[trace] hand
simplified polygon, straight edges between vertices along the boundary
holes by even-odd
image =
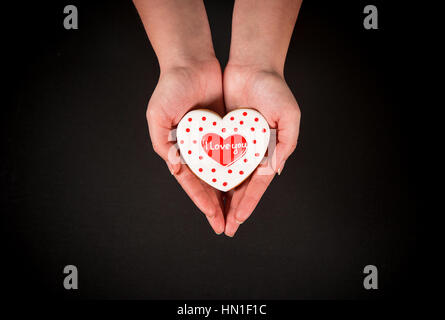
[[[225,225],[220,192],[196,177],[186,165],[180,163],[179,154],[173,142],[169,141],[169,136],[183,116],[193,107],[202,107],[209,108],[222,115],[224,111],[221,70],[217,59],[207,61],[193,62],[161,70],[159,81],[148,104],[147,117],[150,135],[154,150],[165,160],[170,171],[194,203],[206,216],[214,231],[219,234],[224,231]]]
[[[280,72],[258,68],[253,66],[246,66],[232,65],[228,63],[224,73],[224,95],[227,112],[240,107],[252,107],[258,110],[268,122],[270,127],[277,129],[277,144],[272,159],[272,163],[263,164],[262,167],[271,166],[272,170],[267,171],[258,169],[240,186],[233,191],[229,192],[226,204],[226,219],[225,234],[232,237],[240,226],[252,213],[274,176],[276,171],[279,175],[283,169],[286,160],[294,150],[296,146],[299,132],[300,112],[298,104]]]

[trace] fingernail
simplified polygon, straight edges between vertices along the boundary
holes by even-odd
[[[277,174],[278,172],[278,175],[281,175],[282,171],[284,167],[285,162],[283,162],[283,163],[278,170]]]
[[[243,222],[235,219],[235,222],[238,224],[242,224]]]

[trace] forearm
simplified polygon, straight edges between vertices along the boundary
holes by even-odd
[[[147,34],[158,58],[161,70],[171,67],[187,65],[192,63],[210,60],[215,58],[209,25],[204,5],[202,0],[133,0],[143,23]]]
[[[302,0],[235,0],[232,25],[232,34],[229,63],[234,65],[255,67],[273,71],[282,74],[285,60],[289,44],[301,4]]]

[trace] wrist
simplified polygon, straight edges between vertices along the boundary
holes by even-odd
[[[161,73],[165,73],[172,70],[181,69],[197,69],[195,70],[211,68],[210,69],[220,68],[219,62],[213,52],[210,52],[206,54],[194,55],[177,55],[173,57],[164,59],[159,59],[159,64]]]
[[[165,65],[160,69],[160,79],[164,78],[168,79],[172,77],[181,79],[181,81],[190,82],[199,81],[200,85],[205,86],[209,85],[209,84],[222,86],[222,76],[220,64],[216,57],[205,59],[201,58],[199,59],[189,59],[177,61],[171,64]]]
[[[277,64],[263,62],[255,61],[244,62],[239,60],[233,60],[229,59],[224,71],[224,77],[244,79],[260,74],[269,74],[284,79],[283,68],[276,65]]]
[[[264,58],[256,59],[241,57],[234,57],[231,55],[227,64],[225,71],[230,72],[235,72],[243,74],[268,73],[276,75],[284,79],[284,62],[281,62],[275,59],[266,59]]]

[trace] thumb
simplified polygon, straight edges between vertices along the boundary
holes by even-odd
[[[274,171],[280,175],[284,167],[284,165],[287,159],[294,151],[297,145],[299,133],[300,116],[300,112],[298,110],[293,116],[287,115],[278,121],[277,138],[278,142],[275,148],[272,160],[272,166]]]

